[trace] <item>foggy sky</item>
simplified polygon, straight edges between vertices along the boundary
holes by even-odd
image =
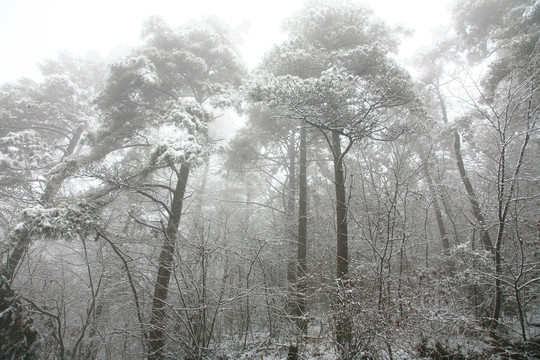
[[[81,55],[96,49],[102,56],[106,56],[114,49],[121,44],[138,45],[141,24],[152,14],[162,15],[173,27],[208,14],[216,15],[232,26],[244,28],[247,32],[242,47],[244,58],[250,68],[255,66],[271,45],[285,38],[279,29],[282,20],[302,7],[304,0],[284,0],[262,1],[236,0],[223,1],[215,0],[178,1],[164,0],[143,1],[133,0],[96,0],[92,2],[69,0],[0,0],[0,47],[4,56],[0,57],[0,83],[14,80],[22,76],[38,77],[37,63],[46,58],[55,58],[58,50],[68,50],[77,55]],[[373,8],[378,16],[386,19],[389,24],[401,23],[415,31],[414,37],[403,41],[402,54],[409,55],[417,48],[430,42],[430,28],[451,22],[447,10],[449,0],[412,0],[405,2],[397,0],[366,0],[367,4]]]

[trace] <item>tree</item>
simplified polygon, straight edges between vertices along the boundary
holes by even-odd
[[[39,67],[45,79],[40,84],[24,78],[13,84],[4,84],[0,93],[0,102],[2,106],[0,132],[3,148],[1,156],[1,182],[3,197],[20,211],[22,205],[28,207],[36,205],[45,206],[53,206],[53,202],[65,181],[73,171],[81,166],[76,159],[76,151],[80,150],[81,140],[85,131],[96,122],[97,112],[92,100],[99,90],[105,77],[106,67],[102,59],[94,55],[89,55],[85,58],[79,58],[65,52],[61,52],[58,59],[45,60]],[[32,239],[20,233],[8,232],[14,246],[6,263],[2,267],[3,275],[11,279]]]
[[[257,80],[251,93],[253,99],[265,102],[271,106],[279,109],[290,118],[300,120],[320,130],[328,143],[333,160],[336,203],[337,256],[336,277],[340,287],[346,287],[349,269],[346,180],[344,162],[345,157],[355,142],[371,137],[393,138],[401,131],[392,123],[396,115],[412,102],[415,96],[409,76],[390,58],[389,53],[397,49],[397,39],[391,35],[392,30],[381,22],[373,18],[367,8],[344,2],[332,3],[321,1],[310,1],[302,11],[289,19],[284,25],[295,44],[295,50],[288,56],[299,56],[303,58],[316,58],[318,64],[325,64],[321,72],[315,71],[313,75],[303,78],[294,74],[278,76],[266,75]],[[344,352],[350,356],[351,329],[337,327],[337,342]],[[348,142],[342,145],[344,139]]]
[[[465,45],[464,51],[472,60],[489,62],[489,69],[485,75],[482,84],[474,83],[480,99],[472,98],[472,111],[475,117],[486,122],[493,134],[497,144],[496,178],[497,198],[497,237],[493,248],[495,264],[495,301],[492,319],[492,329],[498,326],[502,311],[503,295],[502,281],[503,265],[502,253],[504,240],[507,233],[509,211],[516,199],[515,194],[518,188],[519,175],[526,158],[526,150],[537,123],[539,111],[538,89],[539,82],[538,71],[540,63],[539,46],[540,35],[539,4],[523,0],[514,0],[506,2],[486,1],[481,2],[463,1],[457,2],[454,8],[455,27],[458,35]],[[512,154],[513,144],[518,141],[522,144]],[[515,163],[512,169],[507,169],[511,158]]]
[[[288,167],[289,192],[287,210],[290,217],[297,213],[296,229],[291,228],[295,246],[296,259],[289,268],[289,280],[295,288],[292,313],[295,318],[297,327],[302,333],[307,333],[307,322],[306,315],[307,305],[306,301],[307,283],[307,252],[308,240],[307,223],[308,215],[307,211],[308,205],[307,172],[308,163],[307,158],[308,146],[307,123],[302,119],[289,118],[289,114],[276,109],[271,117],[266,121],[279,126],[285,126],[288,132],[288,145],[287,150],[289,162]],[[293,40],[289,40],[273,48],[265,57],[260,66],[261,70],[276,76],[294,75],[304,79],[315,76],[324,69],[324,64],[319,64],[317,56],[303,51],[302,44]],[[296,198],[298,192],[298,211],[295,210]]]
[[[454,44],[451,40],[441,41],[442,42],[417,57],[417,62],[421,67],[422,74],[421,80],[427,87],[427,88],[434,96],[439,108],[439,116],[445,126],[450,127],[451,123],[448,112],[448,106],[446,97],[441,83],[445,82],[445,77],[444,68],[452,63],[457,61],[454,48]],[[480,240],[485,250],[494,252],[493,243],[487,228],[486,219],[477,194],[465,165],[462,149],[462,137],[456,124],[451,127],[453,138],[452,147],[457,168],[459,172],[462,183],[467,193],[472,212],[480,231]]]
[[[209,146],[207,127],[213,116],[207,105],[232,105],[230,93],[238,85],[244,70],[239,57],[233,32],[216,19],[207,19],[176,28],[171,27],[158,17],[151,17],[143,26],[142,34],[145,44],[121,61],[113,65],[107,85],[99,101],[101,108],[107,112],[106,120],[94,138],[96,144],[115,143],[118,149],[123,146],[149,148],[147,159],[141,168],[139,159],[135,159],[133,170],[125,173],[119,181],[110,181],[119,187],[131,190],[154,202],[165,215],[161,231],[163,240],[157,266],[157,274],[154,287],[152,309],[148,339],[148,359],[163,359],[166,355],[166,318],[167,300],[178,237],[178,230],[183,209],[186,188],[191,170],[205,161]],[[158,181],[150,182],[152,174],[171,173],[174,179],[171,185]]]

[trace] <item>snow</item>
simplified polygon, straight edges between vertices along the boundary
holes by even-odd
[[[150,160],[153,164],[158,165],[181,164],[185,163],[191,166],[197,166],[203,163],[208,155],[207,145],[205,143],[208,130],[207,124],[212,117],[208,111],[204,109],[201,105],[190,99],[184,99],[164,104],[165,112],[155,114],[155,120],[148,133],[148,138],[152,146]]]
[[[25,222],[19,222],[14,228],[13,230],[16,232],[19,232],[23,230],[25,226]]]
[[[53,207],[47,208],[41,205],[37,205],[23,209],[21,213],[21,220],[14,229],[15,234],[26,229],[32,230],[34,233],[54,237],[61,237],[69,239],[79,234],[84,234],[88,232],[92,232],[98,221],[95,217],[95,210],[91,204],[85,203],[64,203],[57,207]]]

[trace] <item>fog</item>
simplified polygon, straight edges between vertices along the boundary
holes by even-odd
[[[540,191],[539,76],[540,2],[532,0],[368,1],[297,0],[272,2],[141,2],[5,1],[0,4],[0,137],[0,359],[134,359],[161,360],[288,359],[352,360],[367,359],[540,359]]]
[[[37,78],[41,75],[35,65],[46,58],[54,58],[59,50],[67,50],[81,57],[90,51],[96,51],[105,58],[119,46],[127,45],[132,46],[140,43],[140,26],[151,15],[160,15],[172,24],[181,24],[204,16],[215,15],[232,26],[242,29],[242,54],[249,67],[257,66],[266,51],[275,43],[286,38],[280,29],[282,20],[301,8],[303,1],[299,0],[262,2],[240,0],[226,1],[213,1],[205,0],[193,2],[181,1],[111,1],[99,0],[89,3],[65,0],[40,1],[36,0],[3,0],[0,4],[0,46],[6,55],[0,61],[0,81],[12,81],[23,76]],[[401,23],[415,33],[403,41],[402,54],[406,57],[411,55],[414,49],[430,44],[432,29],[450,23],[449,5],[448,1],[415,0],[406,2],[392,0],[364,1],[378,14],[391,24]]]

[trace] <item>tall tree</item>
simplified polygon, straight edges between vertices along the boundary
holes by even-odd
[[[283,112],[277,109],[271,122],[285,122],[288,126],[290,135],[289,162],[291,204],[288,213],[297,214],[296,228],[294,234],[296,259],[293,268],[289,270],[292,274],[290,279],[296,289],[294,296],[293,314],[296,319],[297,326],[302,332],[307,333],[307,321],[306,317],[307,305],[306,299],[307,283],[307,258],[308,236],[307,225],[308,215],[307,211],[308,207],[307,171],[308,163],[307,158],[308,146],[307,123],[302,119],[290,118],[288,112]],[[318,56],[303,50],[302,42],[291,39],[275,47],[267,54],[260,65],[260,69],[275,76],[293,75],[303,79],[316,76],[325,69],[325,64],[320,62]],[[298,193],[298,203],[296,199],[296,193]],[[296,202],[299,210],[295,210]]]
[[[421,80],[426,86],[426,87],[434,96],[439,108],[439,115],[444,125],[449,127],[451,124],[450,116],[448,110],[448,102],[441,83],[445,82],[445,75],[444,68],[457,60],[455,53],[454,44],[451,40],[441,41],[441,42],[417,57],[417,63],[421,68],[422,73]],[[474,187],[466,167],[462,150],[462,136],[457,126],[452,126],[451,128],[453,139],[452,147],[457,168],[459,172],[461,180],[468,196],[469,202],[480,233],[480,238],[483,248],[488,251],[493,252],[494,250],[493,243],[490,236],[486,222],[486,218],[479,199],[477,192]]]
[[[392,122],[396,119],[395,115],[404,110],[404,106],[411,103],[415,96],[409,76],[388,55],[397,49],[398,41],[392,34],[392,29],[373,17],[369,9],[346,2],[309,1],[301,12],[291,17],[285,24],[285,28],[295,43],[296,51],[289,54],[309,58],[315,58],[317,63],[323,65],[321,70],[303,78],[295,74],[278,76],[266,75],[253,87],[252,95],[254,99],[264,101],[274,107],[279,108],[292,119],[298,119],[320,130],[328,143],[334,166],[337,242],[337,267],[336,276],[341,287],[348,285],[349,261],[346,180],[344,160],[348,152],[356,141],[371,137],[395,137],[399,132]],[[352,356],[350,346],[351,331],[346,324],[341,328],[337,325],[337,342],[347,356]]]
[[[457,2],[454,7],[455,30],[464,45],[462,49],[471,60],[488,63],[489,67],[481,84],[475,82],[474,84],[479,93],[477,98],[471,96],[473,103],[471,109],[472,116],[487,124],[497,145],[496,177],[497,197],[497,237],[493,248],[495,261],[495,301],[492,319],[492,329],[497,327],[502,313],[503,291],[502,275],[503,269],[502,251],[504,239],[507,235],[508,216],[511,205],[516,199],[519,176],[526,158],[526,152],[538,120],[540,102],[538,97],[540,60],[540,3],[526,0],[512,0],[503,2],[492,0],[478,2],[463,0]],[[513,168],[509,168],[508,162],[512,159],[516,162]],[[512,150],[512,144],[521,143],[518,148]]]
[[[101,107],[107,112],[106,120],[94,138],[96,143],[115,143],[119,146],[143,146],[151,149],[145,165],[125,176],[119,186],[134,190],[139,194],[155,202],[165,215],[162,234],[163,240],[158,260],[148,340],[148,359],[160,359],[166,357],[166,314],[169,285],[174,263],[174,254],[177,247],[178,232],[189,175],[192,169],[203,162],[208,150],[207,125],[213,118],[210,108],[214,106],[231,105],[231,92],[239,83],[244,71],[236,44],[234,33],[217,19],[206,19],[175,28],[171,27],[158,17],[151,17],[143,26],[142,34],[145,44],[121,61],[111,66],[111,74],[99,102]],[[157,181],[147,182],[156,171],[170,173],[175,179],[171,185]]]

